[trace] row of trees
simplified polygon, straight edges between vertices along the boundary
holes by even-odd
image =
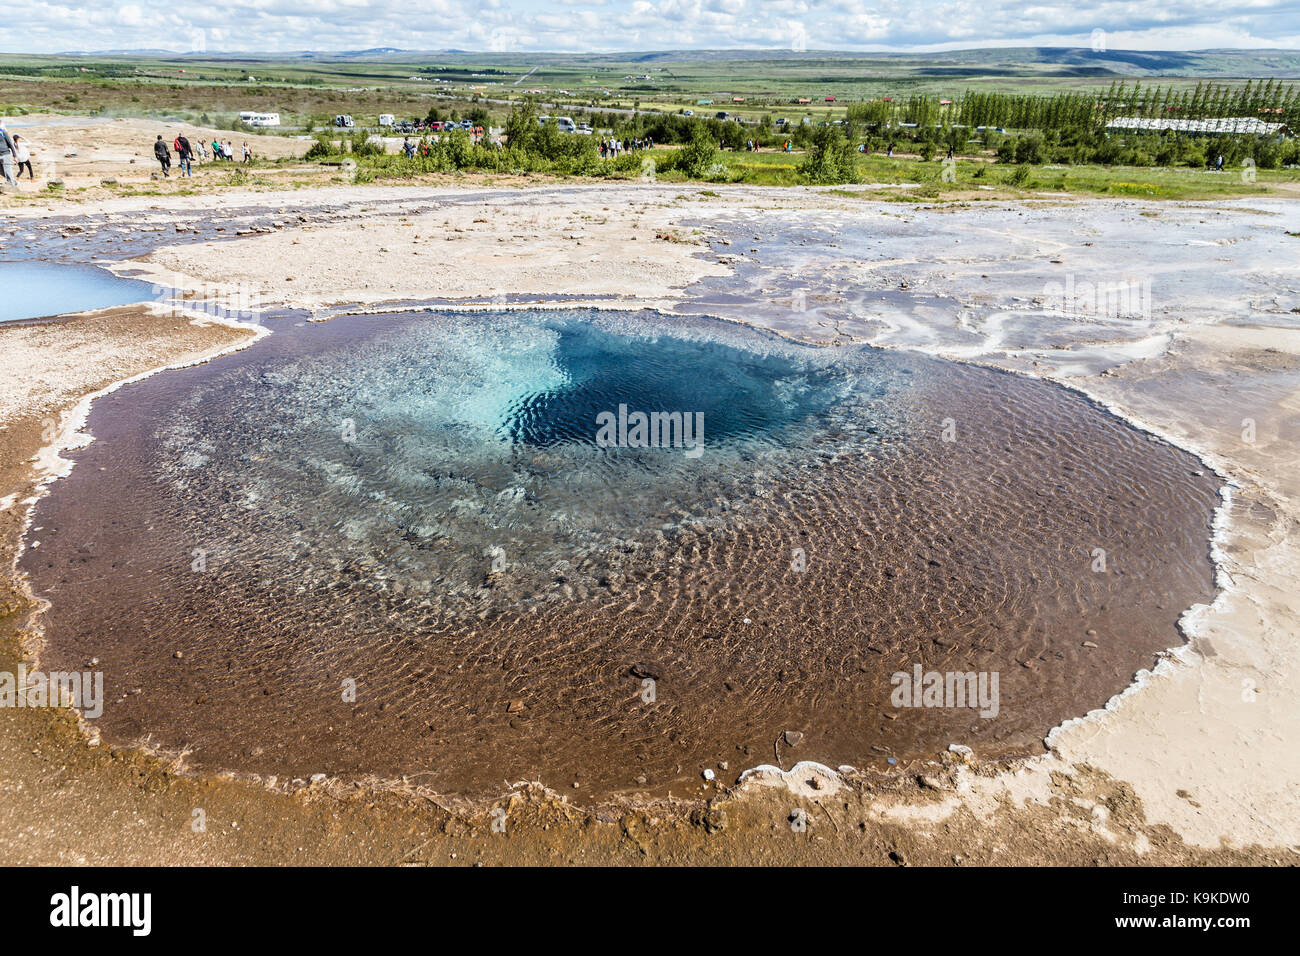
[[[992,126],[1038,130],[1101,126],[1118,117],[1201,119],[1232,117],[1253,117],[1294,126],[1300,121],[1300,100],[1293,85],[1270,79],[1262,82],[1248,81],[1241,87],[1199,82],[1194,88],[1144,85],[1139,81],[1130,86],[1124,81],[1115,81],[1105,93],[1058,93],[1050,96],[983,92],[968,92],[952,106],[952,122],[973,126]]]

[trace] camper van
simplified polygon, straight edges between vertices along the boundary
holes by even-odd
[[[392,114],[381,114],[378,118],[378,124],[382,127],[391,127],[395,125],[395,116]]]
[[[334,119],[334,126],[341,128],[351,128],[355,127],[355,123],[353,117],[349,115],[344,115],[336,115]]]
[[[270,127],[276,127],[280,126],[280,115],[277,113],[261,113],[254,111],[241,111],[239,115],[240,122],[249,126],[261,128]]]
[[[553,121],[556,127],[560,133],[575,133],[577,129],[576,125],[572,119],[568,117],[561,117],[539,116],[538,119],[539,126],[545,126]]]

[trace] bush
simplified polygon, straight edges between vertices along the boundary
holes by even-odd
[[[705,127],[699,125],[693,132],[690,142],[679,149],[673,158],[671,166],[683,172],[688,178],[697,179],[706,178],[717,162],[718,145]]]
[[[1015,161],[1020,164],[1040,164],[1044,162],[1044,142],[1041,136],[1033,135],[1027,135],[1017,139],[1015,147]]]
[[[808,183],[830,185],[856,182],[858,178],[855,155],[851,143],[834,127],[820,127],[814,135],[811,149],[798,167],[799,175]]]
[[[317,139],[305,153],[304,158],[308,160],[314,160],[327,158],[335,154],[332,146],[322,139]]]

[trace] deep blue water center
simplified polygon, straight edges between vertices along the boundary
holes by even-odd
[[[704,443],[746,438],[824,413],[840,398],[844,371],[820,368],[787,353],[765,353],[725,344],[660,335],[644,337],[609,331],[591,324],[556,319],[552,324],[558,334],[551,346],[558,383],[523,394],[508,408],[502,430],[513,442],[543,447],[566,443],[596,444],[598,415],[618,412],[621,405],[630,413],[681,413],[703,424]]]

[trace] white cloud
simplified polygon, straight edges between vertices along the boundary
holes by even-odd
[[[138,0],[116,7],[87,0],[37,0],[9,5],[0,21],[0,51],[17,52],[159,48],[186,51],[195,30],[206,30],[209,50],[341,50],[385,46],[406,49],[550,50],[587,52],[687,48],[790,48],[793,36],[810,50],[901,49],[931,50],[964,46],[1089,45],[1093,29],[1106,30],[1109,49],[1200,49],[1216,47],[1267,47],[1300,49],[1300,0],[1163,0],[1158,4],[1143,0],[1021,0],[917,0],[907,5],[881,0],[418,0],[225,0],[220,5],[178,4],[171,0]]]

